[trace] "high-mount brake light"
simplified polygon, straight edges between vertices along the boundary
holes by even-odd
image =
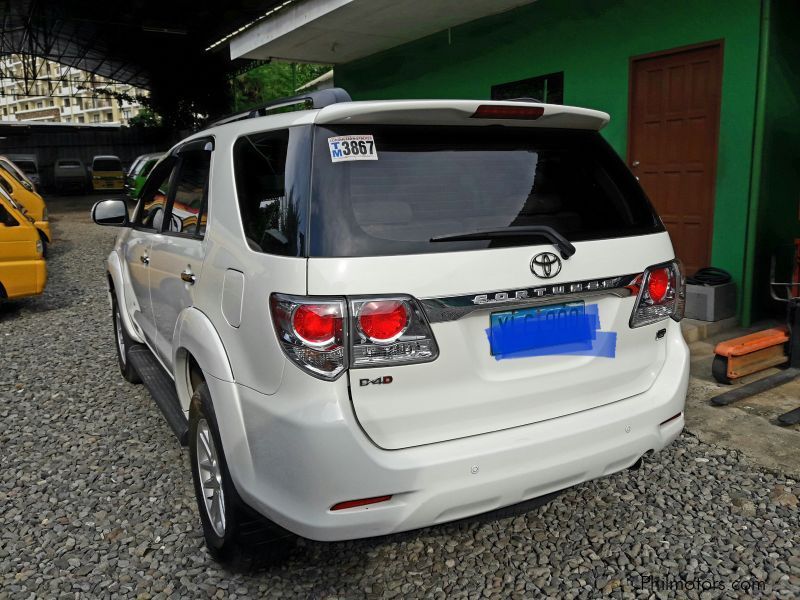
[[[486,119],[507,119],[534,120],[540,118],[544,113],[544,107],[536,106],[493,105],[479,105],[477,109],[471,118]]]
[[[404,302],[399,300],[374,300],[366,303],[362,306],[358,316],[358,327],[371,341],[380,344],[391,343],[401,336],[408,326],[409,322],[409,313]]]
[[[683,318],[685,303],[685,279],[680,261],[676,260],[668,263],[651,266],[644,271],[637,279],[637,284],[630,287],[631,291],[638,294],[630,320],[630,327],[634,328],[654,323],[669,318],[679,321]]]

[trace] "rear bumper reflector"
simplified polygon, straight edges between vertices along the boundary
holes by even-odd
[[[390,495],[382,496],[341,502],[332,506],[330,510],[334,511],[364,506],[384,502],[389,500],[393,497]]]
[[[663,426],[675,420],[680,418],[682,416],[682,412],[681,412],[660,423],[660,426]]]

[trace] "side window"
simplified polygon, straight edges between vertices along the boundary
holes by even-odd
[[[250,248],[256,251],[289,256],[295,256],[295,247],[292,242],[298,236],[299,220],[295,205],[289,201],[286,191],[286,168],[289,139],[288,129],[251,135],[240,138],[234,145],[233,153],[237,196],[245,235]]]
[[[11,194],[13,190],[11,184],[2,176],[0,176],[0,184],[3,188],[8,194]]]
[[[179,169],[175,184],[174,198],[168,212],[169,216],[167,230],[172,232],[203,236],[205,230],[204,221],[201,234],[199,228],[206,204],[209,178],[211,152],[203,149],[197,149],[181,152]]]
[[[176,159],[170,157],[161,163],[158,169],[153,171],[144,186],[137,210],[136,226],[160,231],[162,226],[167,204],[170,182]]]
[[[18,226],[19,223],[4,206],[0,203],[0,225],[7,227],[11,227]]]

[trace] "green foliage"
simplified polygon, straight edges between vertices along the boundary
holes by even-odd
[[[231,80],[232,88],[233,112],[243,111],[276,98],[296,95],[297,88],[329,71],[331,67],[325,65],[286,63],[271,62],[255,68]]]
[[[160,127],[161,125],[161,118],[151,109],[143,106],[137,114],[129,119],[129,127],[145,128]]]

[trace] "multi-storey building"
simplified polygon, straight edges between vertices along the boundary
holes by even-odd
[[[146,95],[146,91],[55,62],[39,58],[9,55],[0,57],[0,122],[53,122],[83,124],[127,124],[130,118],[137,115],[142,106],[137,102],[124,100],[120,102],[107,92],[111,91],[133,97]]]

